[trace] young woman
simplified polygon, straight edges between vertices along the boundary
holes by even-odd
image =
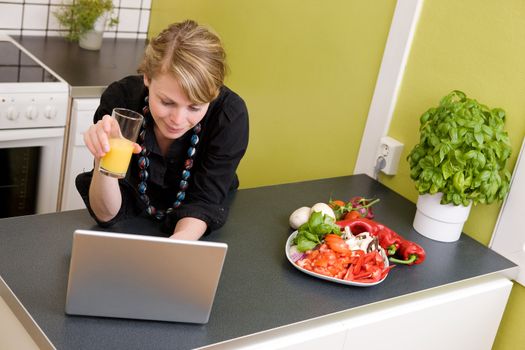
[[[236,174],[237,167],[246,150],[248,142],[248,113],[244,101],[235,93],[223,85],[226,70],[225,53],[220,40],[212,31],[191,20],[171,25],[148,44],[143,61],[139,68],[140,76],[130,76],[111,84],[104,92],[94,118],[94,124],[84,133],[84,142],[94,157],[94,170],[77,176],[76,185],[90,212],[99,225],[108,226],[120,220],[134,216],[146,214],[163,222],[163,231],[178,239],[199,239],[203,234],[220,227],[225,223],[228,211],[227,202],[229,193],[237,188],[239,184]],[[120,180],[101,174],[98,170],[99,161],[109,150],[108,136],[116,121],[110,117],[112,108],[122,107],[137,111],[144,115],[144,123],[125,179]]]

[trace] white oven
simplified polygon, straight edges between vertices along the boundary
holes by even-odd
[[[11,38],[0,33],[0,202],[0,218],[23,215],[47,213],[57,211],[65,126],[67,117],[69,94],[69,87],[67,83],[39,61]]]

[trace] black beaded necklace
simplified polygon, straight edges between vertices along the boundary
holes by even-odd
[[[145,140],[147,119],[151,118],[149,106],[147,95],[145,98],[145,105],[143,108],[143,116],[144,114],[143,124],[139,135],[139,139],[142,149],[138,160],[139,174],[139,182],[137,187],[140,197],[147,206],[146,211],[147,213],[158,220],[163,220],[167,214],[171,213],[175,209],[181,206],[183,201],[185,198],[185,193],[188,187],[188,183],[191,173],[190,171],[193,166],[193,161],[196,151],[196,147],[199,142],[199,134],[201,130],[201,124],[199,123],[193,127],[193,134],[190,141],[190,146],[187,152],[188,158],[185,160],[182,172],[182,178],[179,184],[179,190],[176,195],[176,198],[171,207],[166,210],[161,210],[156,208],[150,203],[150,199],[146,193],[147,187],[147,181],[149,177],[148,169],[150,161],[148,157],[150,153],[145,146]]]

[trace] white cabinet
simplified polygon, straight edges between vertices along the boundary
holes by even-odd
[[[7,350],[15,350],[19,349],[30,350],[38,350],[39,348],[33,340],[22,324],[11,310],[0,294],[0,349]]]
[[[88,99],[73,99],[70,123],[69,136],[67,148],[67,154],[65,166],[61,208],[62,211],[86,208],[77,190],[75,186],[75,178],[80,173],[88,171],[93,168],[93,157],[84,144],[82,133],[86,131],[93,122],[93,116],[99,104],[99,98],[90,98]]]
[[[466,349],[491,350],[513,283],[506,278],[490,276],[459,286],[449,286],[411,296],[398,303],[393,302],[386,306],[377,305],[357,312],[344,322],[348,331],[344,349],[368,349],[372,344],[374,349],[389,349],[394,343],[406,348],[417,346],[429,350],[462,350]]]
[[[329,349],[345,350],[356,349],[380,349],[417,347],[432,350],[491,349],[512,287],[512,282],[505,277],[496,275],[491,275],[453,284],[342,312],[244,337],[200,348],[214,350],[263,350],[267,349],[290,350]],[[363,293],[367,292],[366,288],[362,288]]]

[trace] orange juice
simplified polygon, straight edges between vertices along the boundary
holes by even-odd
[[[133,142],[123,138],[114,138],[109,140],[110,150],[100,161],[100,169],[104,174],[119,178],[125,177],[132,154],[133,148]]]

